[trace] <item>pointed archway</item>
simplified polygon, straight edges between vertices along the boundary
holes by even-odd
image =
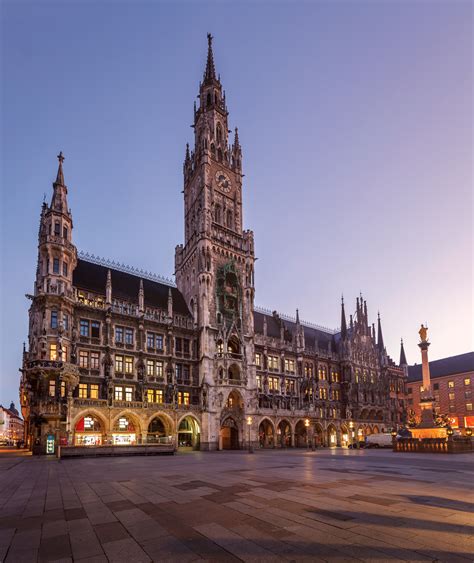
[[[263,419],[259,426],[259,443],[261,448],[271,448],[275,447],[275,440],[274,429],[273,425],[269,419]]]

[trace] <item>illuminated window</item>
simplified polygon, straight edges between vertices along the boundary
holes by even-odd
[[[261,355],[260,353],[256,353],[255,356],[255,362],[256,366],[260,368],[261,366]]]
[[[360,377],[360,372],[361,371],[357,370],[355,372],[355,382],[358,383],[359,383]]]
[[[115,372],[119,373],[123,373],[123,356],[121,355],[116,355],[115,358]]]
[[[123,341],[123,335],[124,331],[123,327],[116,327],[115,330],[115,339],[116,343],[122,343]]]
[[[340,375],[337,371],[333,370],[331,376],[333,382],[340,382]]]
[[[92,338],[100,338],[100,322],[96,321],[91,321],[91,334]]]
[[[464,385],[468,386],[468,384],[469,386],[471,382],[470,378],[465,378],[464,381]]]
[[[133,399],[133,388],[131,387],[126,387],[125,390],[125,400],[128,401],[132,401]]]
[[[319,380],[327,380],[327,368],[324,366],[319,366],[318,370],[318,374]]]
[[[51,327],[52,329],[56,329],[58,326],[58,314],[57,310],[52,310],[51,313]]]
[[[271,370],[278,370],[279,368],[279,360],[277,356],[273,356],[269,355],[268,358],[268,368]]]
[[[449,381],[448,384],[448,388],[454,388],[455,386],[455,382],[453,381]]]
[[[455,393],[449,393],[449,400],[455,400]]]
[[[260,375],[257,375],[256,378],[257,389],[260,391],[262,390],[262,379]]]
[[[91,384],[90,387],[90,398],[94,399],[98,399],[99,395],[99,388],[98,384]]]
[[[123,400],[123,387],[119,386],[116,386],[114,390],[114,397],[116,401],[120,401]]]
[[[147,360],[147,376],[154,376],[155,372],[155,364],[153,360]]]
[[[223,354],[224,350],[223,340],[219,340],[217,343],[216,349],[218,354]]]
[[[54,397],[56,393],[56,383],[54,380],[50,380],[49,383],[49,396]]]
[[[129,356],[126,356],[125,359],[125,373],[130,374],[133,372],[133,358]]]
[[[80,322],[80,336],[87,337],[89,337],[89,321],[85,319],[81,319]]]
[[[157,361],[155,365],[156,372],[156,376],[159,377],[163,377],[163,362],[161,361]]]
[[[128,345],[132,345],[133,343],[133,329],[127,328],[125,330],[125,343]]]
[[[340,400],[340,394],[339,390],[333,390],[333,400],[338,401]]]
[[[100,356],[99,352],[91,352],[90,355],[90,365],[91,369],[99,369],[99,360]]]
[[[66,383],[63,381],[61,381],[60,386],[60,395],[61,397],[65,397],[66,393]]]
[[[79,386],[79,398],[87,398],[87,384],[80,383]]]
[[[313,375],[313,365],[310,363],[305,363],[304,370],[306,378],[307,377],[312,377]]]
[[[189,392],[179,392],[178,395],[178,404],[183,405],[189,405],[190,396]]]
[[[269,390],[274,391],[278,391],[279,389],[279,378],[277,377],[269,377]]]
[[[82,368],[88,368],[89,366],[89,353],[86,351],[81,350],[79,353],[79,366]]]
[[[466,410],[468,411],[472,411],[473,409],[473,404],[471,403],[466,403]]]
[[[320,399],[327,400],[328,396],[328,394],[327,389],[323,388],[322,388],[318,391],[320,391]]]
[[[295,363],[293,359],[291,359],[285,358],[285,371],[288,373],[294,373],[295,371]]]
[[[155,399],[157,403],[163,403],[163,391],[161,390],[156,390],[155,395],[156,399]]]
[[[150,403],[154,403],[154,390],[150,389],[148,389],[147,392],[147,401]]]
[[[51,343],[49,347],[49,357],[51,361],[57,361],[58,357],[57,346],[57,344],[53,343]]]

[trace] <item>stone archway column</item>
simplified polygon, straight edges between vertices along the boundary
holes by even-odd
[[[291,433],[291,447],[294,448],[295,446],[295,433],[293,430]]]
[[[143,444],[147,444],[147,436],[148,432],[146,431],[142,431],[141,436],[141,443]]]

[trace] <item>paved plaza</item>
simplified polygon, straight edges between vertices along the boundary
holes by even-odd
[[[57,460],[8,454],[0,456],[0,560],[8,562],[59,561],[117,562],[124,561],[334,561],[473,561],[473,455],[397,454],[383,450],[355,451],[337,449],[319,451],[277,450],[259,451],[252,455],[245,452],[180,453],[173,457],[148,457]]]

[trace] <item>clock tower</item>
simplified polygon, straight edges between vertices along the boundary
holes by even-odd
[[[201,449],[218,449],[226,439],[245,447],[250,435],[253,442],[257,435],[247,423],[258,405],[255,373],[253,312],[254,294],[254,248],[253,231],[243,231],[242,200],[242,153],[236,128],[232,145],[229,141],[228,114],[225,95],[220,79],[216,74],[212,46],[212,36],[208,33],[208,50],[206,68],[199,89],[199,104],[194,106],[194,151],[187,145],[183,169],[184,177],[184,198],[185,244],[176,247],[175,270],[177,285],[193,314],[195,327],[199,330],[199,346],[201,399],[204,412],[201,433]]]

